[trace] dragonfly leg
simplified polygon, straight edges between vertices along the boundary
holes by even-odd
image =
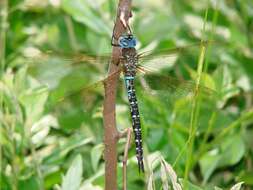
[[[115,36],[114,35],[114,31],[113,34],[111,38],[111,45],[115,47],[119,47],[121,46],[117,43],[114,42],[119,40],[118,39],[117,40]]]
[[[115,37],[115,25],[116,27],[115,23],[114,26],[111,39],[111,45],[115,47],[119,47],[120,45],[118,43],[118,38]],[[117,43],[115,43],[116,40]]]
[[[132,35],[132,32],[131,28],[124,18],[125,18],[123,13],[122,15],[121,13],[120,17],[120,21],[124,27],[127,31],[128,36],[129,35]],[[117,47],[119,47],[120,46],[118,42],[119,38],[116,38],[114,34],[115,34],[115,26],[114,24],[113,33],[111,39],[111,45]],[[114,42],[116,41],[117,43]]]
[[[132,14],[131,10],[130,12],[122,10],[121,10],[119,18],[121,23],[122,23],[125,28],[126,30],[127,28],[127,33],[130,34],[132,34],[131,28],[130,28],[128,20],[131,16],[132,18]]]

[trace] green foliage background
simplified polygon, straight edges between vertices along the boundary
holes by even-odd
[[[117,2],[110,0],[52,0],[48,1],[30,0],[1,0],[1,74],[0,91],[1,109],[0,113],[1,137],[1,178],[0,185],[3,190],[65,189],[104,189],[103,133],[102,107],[103,95],[102,82],[88,89],[80,90],[105,77],[108,64],[103,57],[98,57],[96,62],[86,60],[82,52],[86,52],[86,58],[93,55],[104,55],[111,51],[111,35],[115,17]],[[243,180],[245,189],[253,189],[253,142],[252,138],[253,132],[253,89],[253,4],[252,0],[169,1],[165,0],[133,1],[133,17],[131,21],[132,29],[138,40],[138,49],[142,51],[149,50],[153,52],[194,43],[204,39],[214,41],[204,56],[206,66],[203,73],[202,85],[215,90],[215,99],[205,98],[198,100],[198,110],[192,110],[192,101],[186,97],[163,90],[158,94],[150,96],[137,86],[142,122],[147,175],[138,175],[134,146],[130,148],[128,171],[128,189],[144,189],[152,170],[155,189],[162,189],[159,164],[153,160],[161,156],[172,165],[179,178],[183,178],[188,185],[185,189],[214,189],[214,185],[225,189]],[[152,66],[162,74],[187,79],[196,80],[197,70],[200,53],[204,52],[203,47],[195,47],[176,52],[168,67],[162,67],[151,61],[145,65]],[[120,84],[117,100],[117,125],[120,130],[131,126],[126,93]],[[119,142],[118,182],[121,189],[122,184],[121,163],[125,140]],[[166,81],[155,81],[154,87],[165,84]],[[205,23],[206,29],[202,31]]]

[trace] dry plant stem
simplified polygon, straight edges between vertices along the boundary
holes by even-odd
[[[130,145],[132,130],[132,128],[128,128],[121,134],[120,135],[121,138],[125,136],[126,136],[127,140],[126,138],[126,141],[124,152],[123,165],[123,190],[127,190],[127,166],[128,152]]]
[[[105,150],[104,154],[105,164],[105,190],[117,190],[117,152],[118,132],[116,126],[115,109],[116,91],[117,83],[119,75],[117,75],[111,79],[113,80],[107,80],[104,85],[105,91],[104,108],[103,112],[104,124],[104,138]],[[120,0],[118,5],[117,16],[114,28],[113,36],[117,38],[126,30],[120,19],[123,14],[124,22],[128,23],[128,20],[131,15],[131,0]],[[117,72],[120,68],[118,64],[120,59],[121,49],[117,47],[113,47],[112,54],[112,62],[109,68],[108,75]]]

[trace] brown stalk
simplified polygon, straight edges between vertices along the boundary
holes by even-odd
[[[123,166],[123,190],[127,190],[127,165],[128,153],[131,141],[132,129],[133,128],[128,128],[120,134],[119,135],[120,138],[126,137],[126,142],[124,150]]]
[[[116,93],[117,85],[119,74],[114,76],[112,80],[108,80],[104,82],[105,94],[103,115],[104,121],[104,138],[105,150],[104,154],[105,164],[105,190],[117,190],[117,144],[119,137],[119,133],[116,127],[115,108]],[[114,28],[113,35],[116,39],[124,32],[126,31],[126,24],[131,16],[131,0],[120,0],[118,5],[117,16]],[[119,47],[113,47],[112,52],[112,62],[110,65],[108,75],[116,72],[120,70],[120,66],[118,64],[120,59],[121,51]]]

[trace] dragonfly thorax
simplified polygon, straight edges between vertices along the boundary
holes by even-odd
[[[138,61],[138,55],[135,48],[122,48],[122,55],[123,59],[122,61],[124,74],[128,76],[135,76],[136,72],[137,65]]]

